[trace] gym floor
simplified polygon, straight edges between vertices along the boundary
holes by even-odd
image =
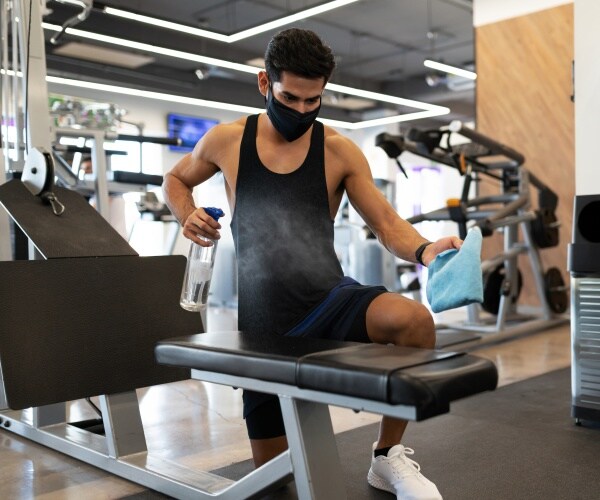
[[[241,393],[228,387],[189,380],[140,390],[138,395],[149,452],[188,467],[203,470],[211,470],[250,458],[251,454],[244,424],[241,415]],[[4,430],[0,430],[0,498],[39,499],[116,499],[130,496],[145,497],[145,488],[38,445]],[[473,353],[490,359],[496,363],[500,377],[499,385],[506,385],[570,365],[570,325],[566,323],[559,327],[498,344],[477,349]],[[331,412],[335,432],[340,432],[378,421],[380,416],[332,407]],[[212,308],[208,320],[210,331],[235,329],[235,317],[231,310]],[[86,401],[76,401],[69,405],[70,420],[74,421],[97,417]],[[450,321],[441,316],[435,320]],[[415,457],[418,462],[418,449]]]

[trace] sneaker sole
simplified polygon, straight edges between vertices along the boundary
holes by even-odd
[[[370,485],[375,488],[389,492],[396,495],[396,490],[388,481],[374,473],[372,469],[369,469],[368,475],[367,479],[369,484]]]

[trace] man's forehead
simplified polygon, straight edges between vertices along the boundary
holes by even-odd
[[[290,93],[295,95],[310,93],[320,94],[325,85],[325,80],[323,77],[317,78],[308,78],[284,72],[282,72],[279,82],[273,82],[273,85],[277,85],[277,91]]]

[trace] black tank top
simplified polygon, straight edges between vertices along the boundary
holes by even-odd
[[[284,334],[299,321],[339,283],[344,274],[334,249],[334,231],[330,213],[324,166],[324,128],[320,122],[314,122],[309,151],[302,165],[291,173],[281,174],[270,171],[260,161],[256,147],[258,115],[248,116],[242,140],[236,188],[236,202],[231,224],[238,265],[238,328],[243,331]]]

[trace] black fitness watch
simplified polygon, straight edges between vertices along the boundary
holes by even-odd
[[[415,252],[415,257],[417,262],[422,265],[424,266],[425,265],[422,259],[422,256],[427,246],[431,245],[433,243],[431,242],[425,242],[419,246]]]

